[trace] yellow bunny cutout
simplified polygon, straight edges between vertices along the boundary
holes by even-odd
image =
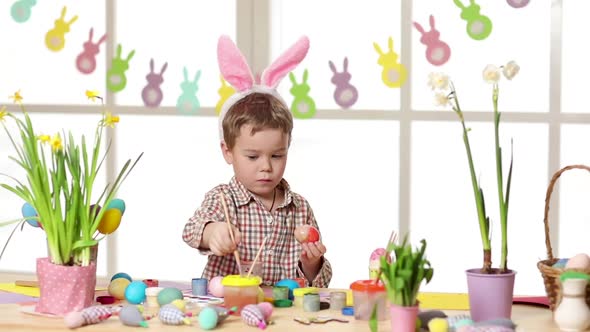
[[[61,12],[61,16],[55,21],[54,28],[48,31],[45,37],[45,43],[48,49],[55,52],[59,51],[64,48],[65,44],[65,34],[70,31],[70,25],[78,19],[77,15],[72,18],[69,22],[65,22],[64,18],[67,10],[67,6],[64,6]]]

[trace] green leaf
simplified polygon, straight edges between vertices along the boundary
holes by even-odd
[[[373,332],[377,332],[378,330],[377,310],[377,305],[376,303],[373,307],[372,313],[370,318],[369,323],[370,331]]]

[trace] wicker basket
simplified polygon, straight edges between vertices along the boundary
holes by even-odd
[[[560,176],[566,171],[574,169],[582,169],[590,172],[590,167],[583,165],[569,165],[561,169],[554,174],[548,186],[546,194],[544,216],[545,238],[547,253],[547,259],[538,262],[537,266],[541,273],[544,281],[546,291],[550,304],[550,309],[553,311],[559,303],[561,299],[561,290],[559,278],[564,269],[552,267],[560,259],[553,257],[552,247],[551,245],[548,218],[551,194],[556,183]],[[590,284],[586,290],[586,302],[590,307]],[[582,272],[590,274],[590,270],[581,271]]]

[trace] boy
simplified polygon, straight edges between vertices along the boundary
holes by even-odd
[[[317,287],[328,287],[332,273],[330,264],[324,257],[327,248],[320,242],[299,244],[293,235],[297,226],[307,224],[318,227],[308,202],[301,196],[291,191],[283,176],[286,165],[293,124],[293,118],[287,106],[275,89],[281,79],[305,57],[309,44],[307,38],[303,38],[280,57],[262,74],[261,85],[254,85],[250,69],[241,53],[229,38],[221,37],[218,46],[219,65],[223,76],[237,91],[224,103],[220,115],[220,129],[221,147],[224,159],[233,166],[234,175],[229,184],[220,185],[208,192],[201,206],[184,227],[183,240],[189,245],[208,255],[208,261],[202,276],[209,279],[218,275],[238,274],[238,266],[232,254],[236,249],[242,261],[253,261],[265,238],[265,244],[258,259],[262,264],[262,279],[264,285],[271,285],[282,279],[305,278],[305,284]],[[223,196],[226,201],[235,242],[232,240],[221,200]]]

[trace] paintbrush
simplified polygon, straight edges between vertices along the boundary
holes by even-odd
[[[236,245],[232,227],[231,226],[228,210],[227,205],[224,194],[220,192],[220,196],[224,212],[227,225],[230,236],[234,245]],[[242,276],[242,271],[240,259],[239,254],[237,248],[234,252],[234,257],[235,257],[239,272],[240,276]]]

